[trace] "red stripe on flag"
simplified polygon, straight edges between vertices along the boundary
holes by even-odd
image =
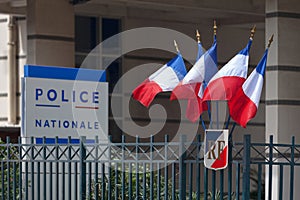
[[[251,99],[246,95],[242,89],[240,89],[235,97],[231,99],[228,103],[230,115],[234,121],[241,125],[241,126],[245,128],[248,121],[252,119],[255,115],[257,111],[257,108],[255,103],[251,101]]]
[[[207,103],[202,101],[198,94],[202,83],[180,84],[179,85],[175,87],[171,95],[170,100],[181,99],[188,99],[188,102],[186,112],[186,117],[192,122],[196,122],[199,118],[203,111],[208,110]]]
[[[196,122],[199,118],[203,111],[209,110],[208,109],[207,103],[202,101],[198,96],[197,99],[189,99],[188,102],[186,112],[186,117],[192,122]]]
[[[220,153],[220,157],[215,160],[215,162],[211,165],[211,169],[212,168],[216,169],[223,168],[227,165],[227,145],[223,150],[221,154]]]
[[[242,85],[245,81],[245,78],[236,76],[228,76],[224,77],[221,77],[210,82],[204,92],[203,101],[212,100],[230,100],[236,93],[238,89],[242,87]]]
[[[137,100],[143,105],[146,107],[150,107],[149,106],[155,97],[158,93],[162,92],[162,90],[160,86],[156,83],[152,81],[149,81],[149,79],[147,79],[136,88],[134,90],[132,93],[133,98]]]
[[[193,99],[197,97],[198,95],[198,93],[201,83],[184,84],[180,83],[179,85],[174,88],[170,97],[170,100],[181,99]]]

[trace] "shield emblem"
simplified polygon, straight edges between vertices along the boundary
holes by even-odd
[[[205,167],[210,169],[217,170],[223,169],[227,167],[228,163],[228,130],[217,130],[209,129],[205,131],[204,148],[204,163]]]

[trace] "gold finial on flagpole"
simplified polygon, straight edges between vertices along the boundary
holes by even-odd
[[[174,40],[174,45],[176,49],[177,53],[179,53],[180,52],[177,44],[176,40]]]
[[[255,24],[251,30],[250,38],[252,41],[256,30],[256,26]]]
[[[272,34],[272,35],[269,39],[269,41],[267,47],[268,49],[270,47],[273,41],[274,34]]]
[[[196,32],[196,36],[198,44],[199,43],[201,43],[200,33],[199,32],[197,28]]]
[[[214,35],[215,37],[217,33],[217,29],[216,20],[214,20],[214,24],[213,28],[214,32]]]

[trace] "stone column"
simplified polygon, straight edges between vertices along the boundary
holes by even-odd
[[[74,67],[74,8],[72,4],[70,4],[68,0],[27,0],[27,36],[28,42],[27,51],[27,64],[46,65],[59,66]]]
[[[274,41],[270,49],[269,53],[266,76],[266,140],[269,141],[269,136],[274,135],[274,143],[291,143],[291,138],[294,134],[296,137],[296,143],[300,143],[300,125],[299,121],[300,115],[300,60],[299,56],[300,48],[300,39],[299,35],[300,31],[300,4],[298,0],[266,0],[266,41],[270,35],[274,33]],[[278,186],[279,182],[279,169],[275,166],[273,169],[272,199],[278,199],[279,190]],[[283,198],[285,199],[289,198],[290,176],[289,167],[285,167],[284,171],[283,186],[284,184]],[[300,191],[295,189],[300,183],[300,175],[298,169],[297,172],[295,170],[294,194],[294,198],[300,195]],[[268,172],[268,166],[266,169],[266,175]]]

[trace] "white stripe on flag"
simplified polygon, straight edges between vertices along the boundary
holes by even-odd
[[[250,98],[253,103],[255,103],[256,107],[258,107],[260,99],[262,89],[263,85],[263,80],[264,82],[262,75],[257,72],[254,68],[255,72],[250,74],[250,75],[243,85],[242,87],[245,94]]]
[[[202,83],[204,79],[205,70],[204,69],[204,64],[205,64],[204,60],[204,56],[202,56],[195,64],[187,74],[182,81],[182,84],[197,83]]]
[[[149,80],[152,81],[156,82],[161,88],[164,91],[170,91],[174,89],[177,85],[179,82],[179,80],[176,74],[172,68],[166,65],[163,66],[163,67],[154,73],[149,77]]]
[[[210,81],[211,82],[219,78],[229,76],[236,76],[245,78],[247,77],[248,61],[248,57],[250,56],[241,55],[243,54],[238,54],[233,58],[224,66],[215,74]]]

